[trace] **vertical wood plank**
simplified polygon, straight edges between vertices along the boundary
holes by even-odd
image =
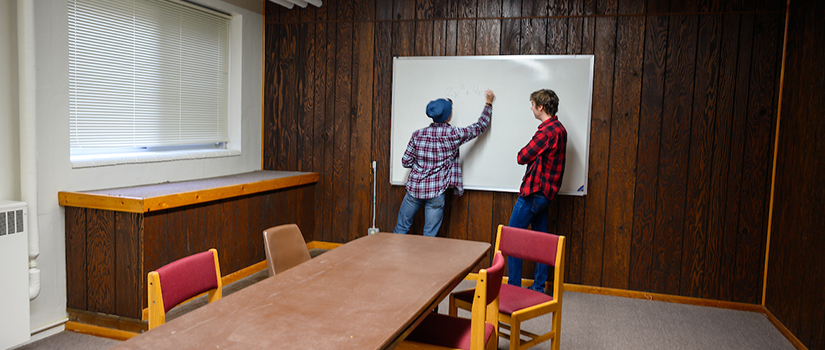
[[[203,240],[204,244],[203,249],[205,251],[209,249],[216,248],[216,250],[219,246],[221,232],[220,209],[220,204],[217,202],[211,202],[202,207],[202,212],[204,225],[202,229]],[[218,250],[219,255],[222,255],[222,251]]]
[[[333,151],[333,176],[335,180],[332,193],[332,201],[334,205],[332,213],[333,236],[345,241],[350,234],[350,218],[353,213],[353,204],[350,200],[351,170],[352,165],[350,160],[352,123],[354,117],[353,92],[353,22],[338,22],[336,26],[336,66],[334,119],[333,123],[335,136]],[[341,3],[339,9],[339,16],[352,16],[352,3]]]
[[[192,254],[189,248],[188,236],[187,231],[194,229],[188,226],[186,220],[186,208],[175,208],[169,210],[163,211],[165,217],[164,220],[166,224],[166,243],[168,246],[166,260],[163,264],[166,264]]]
[[[393,186],[389,185],[389,163],[391,162],[388,145],[390,143],[391,122],[389,117],[391,113],[392,61],[392,24],[387,22],[378,22],[375,31],[374,96],[373,102],[375,115],[373,122],[375,132],[372,146],[373,156],[377,163],[376,184],[376,225],[382,232],[393,232],[398,205],[391,196]],[[378,6],[377,12],[380,19],[383,13],[387,12],[387,6],[382,8],[382,1]]]
[[[262,232],[270,227],[271,219],[268,214],[270,209],[267,202],[267,194],[257,194],[249,197],[248,213],[248,227],[246,230],[248,233],[248,249],[245,255],[246,257],[245,266],[250,266],[261,261],[265,260],[263,240]]]
[[[592,16],[596,13],[596,0],[583,0],[583,15],[587,16],[582,19],[581,51],[582,54],[594,54],[595,50],[595,29],[596,17]]]
[[[476,25],[476,48],[475,55],[499,55],[501,32],[501,21],[497,19],[479,19]],[[501,3],[499,1],[487,0],[479,0],[478,5],[478,17],[501,17],[502,13]]]
[[[643,62],[644,17],[619,17],[617,27],[616,54],[614,72],[614,86],[610,138],[610,158],[608,162],[607,201],[611,208],[606,214],[605,223],[603,287],[627,289],[630,274],[631,239],[633,224],[634,191],[636,176],[635,169],[638,140],[639,117]]]
[[[520,41],[520,54],[525,55],[542,54],[546,52],[547,48],[548,24],[546,18],[540,18],[547,15],[547,3],[537,0],[522,0],[522,7],[521,12],[523,17],[541,17],[539,18],[524,18],[520,20],[521,24],[520,30],[521,34]]]
[[[429,19],[433,18],[433,7],[432,0],[415,0],[415,17],[418,21],[415,21],[415,51],[417,56],[433,56],[433,44],[432,40],[434,31],[434,21],[426,20],[421,19]]]
[[[685,221],[685,232],[680,289],[680,294],[695,297],[704,297],[708,290],[704,290],[705,274],[708,270],[705,265],[708,241],[708,210],[710,206],[711,171],[716,164],[712,164],[714,135],[713,125],[716,125],[717,86],[720,44],[720,33],[721,16],[701,16],[699,20],[698,38],[696,58],[694,108],[691,120],[691,138]]]
[[[581,54],[583,49],[584,42],[583,40],[586,22],[585,18],[581,17],[584,13],[585,1],[579,0],[571,0],[568,11],[570,18],[568,18],[567,31],[567,45],[566,54]]]
[[[166,241],[166,227],[164,215],[158,211],[153,213],[147,213],[144,217],[144,271],[153,271],[162,266],[166,263],[168,245]]]
[[[606,213],[607,175],[610,133],[610,115],[612,108],[613,74],[615,54],[616,29],[616,17],[599,17],[596,21],[595,55],[593,105],[591,119],[591,139],[590,156],[588,172],[588,194],[586,198],[586,215],[583,248],[587,253],[582,261],[582,283],[600,287],[603,262],[604,238],[604,222]],[[615,13],[615,4],[611,4],[604,11]]]
[[[303,203],[300,203],[298,207],[300,212],[298,221],[297,222],[307,243],[315,240],[313,234],[315,230],[314,224],[315,220],[315,206],[314,197],[310,196],[315,192],[315,186],[309,185],[311,186],[304,186],[298,189],[298,191],[304,192],[303,199]],[[262,241],[259,250],[261,254],[258,261],[265,259]]]
[[[235,197],[235,211],[232,220],[233,227],[230,233],[236,241],[231,261],[233,268],[229,271],[220,270],[222,274],[229,274],[240,270],[248,266],[246,258],[250,243],[250,236],[248,223],[249,221],[249,196]],[[292,205],[293,209],[296,206]]]
[[[547,36],[545,52],[549,54],[563,54],[567,53],[568,45],[568,28],[572,19],[566,16],[570,16],[570,6],[574,6],[566,0],[550,0],[547,12],[547,16],[555,16],[546,20],[547,25],[546,34]],[[575,2],[574,0],[569,0]]]
[[[354,84],[356,88],[354,92],[355,118],[352,126],[351,139],[352,144],[350,157],[352,165],[350,197],[353,208],[348,239],[349,241],[367,234],[367,230],[370,226],[370,214],[372,210],[371,169],[372,153],[370,152],[373,135],[373,87],[374,83],[373,68],[375,56],[374,23],[355,23],[355,47],[353,57]]]
[[[512,1],[507,1],[502,4],[502,17],[506,18],[501,21],[500,55],[512,55],[520,53],[521,39],[521,20],[515,18],[521,16],[522,3],[521,0],[514,0]]]
[[[87,310],[87,262],[87,237],[86,214],[87,209],[74,207],[65,207],[66,244],[66,273],[67,295],[67,307],[80,310]]]
[[[663,111],[665,66],[666,49],[668,44],[667,33],[669,18],[664,16],[646,18],[644,65],[641,99],[638,144],[646,146],[638,148],[636,182],[634,198],[634,220],[632,250],[630,265],[631,270],[629,287],[634,290],[648,291],[652,290],[651,276],[654,252],[654,239],[656,232],[656,205],[659,193],[657,187],[659,172],[658,164],[660,157],[661,122]]]
[[[337,3],[330,3],[316,10],[316,33],[318,46],[317,50],[315,90],[316,99],[315,120],[315,144],[317,167],[319,174],[319,181],[316,185],[315,202],[319,204],[315,221],[316,232],[314,234],[319,240],[332,241],[331,233],[333,205],[332,201],[321,199],[326,197],[332,192],[333,184],[333,151],[335,135],[333,131],[334,109],[335,53],[335,39],[336,23],[326,21],[335,16]]]
[[[476,31],[476,16],[477,10],[475,1],[471,0],[458,0],[456,14],[459,19],[457,24],[456,55],[461,56],[475,55]]]
[[[685,206],[690,123],[693,95],[693,74],[695,65],[696,27],[696,17],[688,15],[671,16],[671,29],[668,34],[668,47],[667,68],[665,80],[664,111],[662,125],[658,191],[661,195],[657,202],[656,233],[652,274],[653,290],[660,293],[677,294],[679,290],[684,229],[684,210]]]
[[[334,205],[328,198],[333,189],[333,154],[335,134],[333,130],[335,85],[335,57],[336,43],[335,39],[336,23],[322,22],[329,19],[329,14],[334,12],[336,4],[332,3],[321,7],[317,14],[319,22],[317,26],[318,41],[324,43],[319,45],[316,67],[318,71],[318,80],[316,80],[316,95],[318,101],[316,111],[317,120],[316,127],[316,135],[320,137],[320,142],[315,146],[319,151],[319,166],[320,174],[316,194],[316,203],[320,204],[316,219],[316,235],[320,240],[332,242],[332,216]]]
[[[279,145],[278,152],[278,170],[288,170],[297,168],[297,154],[298,136],[296,98],[284,98],[279,100],[279,107],[277,112]],[[278,72],[281,85],[279,91],[284,97],[297,95],[297,87],[296,62],[298,39],[298,28],[296,24],[283,24],[283,29],[279,52]],[[287,11],[286,14],[295,14],[295,12]]]
[[[119,212],[115,212],[115,271],[115,314],[141,320],[143,306],[146,302],[146,273],[142,270],[143,262],[142,248],[143,214]]]
[[[748,113],[746,124],[745,147],[747,151],[743,160],[742,172],[743,176],[742,189],[746,199],[741,202],[741,211],[738,234],[737,260],[735,265],[736,275],[736,283],[735,300],[753,303],[761,303],[761,291],[764,266],[768,196],[770,192],[770,167],[773,156],[772,151],[773,145],[763,140],[774,140],[775,106],[774,101],[776,81],[775,71],[777,54],[781,36],[776,15],[768,14],[755,15],[753,37],[759,44],[759,48],[752,51],[752,61]]]
[[[296,163],[293,171],[316,171],[315,126],[316,119],[314,115],[316,97],[314,93],[316,88],[313,80],[316,74],[316,50],[317,44],[315,40],[316,36],[316,25],[310,23],[315,20],[315,10],[303,11],[302,23],[298,25],[298,60],[296,65],[297,93],[301,98],[297,100],[297,130],[298,136],[296,154]],[[314,8],[314,6],[308,6],[307,9]]]
[[[185,212],[185,221],[187,236],[187,242],[189,243],[191,251],[196,253],[208,250],[204,234],[205,225],[204,221],[205,219],[204,215],[203,204],[190,206]]]
[[[282,26],[271,23],[275,18],[273,6],[266,6],[266,20],[264,44],[264,94],[263,99],[264,107],[262,127],[263,131],[262,143],[262,168],[266,170],[272,170],[276,169],[277,153],[279,142],[276,117],[276,110],[281,94],[278,93],[279,82],[278,67],[278,53],[280,49],[279,41],[275,39],[280,37]]]
[[[726,202],[724,228],[725,235],[722,244],[719,292],[720,300],[735,300],[735,261],[736,257],[738,224],[740,213],[740,201],[748,199],[743,197],[741,191],[743,158],[746,151],[744,147],[744,132],[732,132],[730,139],[730,164],[727,175],[727,185],[724,189],[727,198]],[[731,130],[736,131],[746,130],[747,107],[750,82],[750,75],[753,39],[753,15],[742,15],[739,30],[739,46],[736,88],[733,104],[733,117]]]
[[[582,257],[584,253],[583,248],[583,243],[585,212],[585,198],[581,197],[573,198],[571,225],[571,230],[568,236],[565,244],[567,248],[565,253],[567,258],[565,276],[565,283],[571,283],[582,284]]]
[[[715,111],[716,115],[714,129],[713,162],[709,193],[710,193],[706,252],[704,265],[706,270],[702,295],[712,299],[720,299],[720,292],[721,270],[724,239],[729,233],[725,229],[725,213],[728,197],[725,190],[728,186],[728,173],[730,166],[731,145],[730,138],[731,134],[735,99],[740,15],[725,15],[721,24],[721,41],[718,86],[718,102]]]
[[[234,225],[237,201],[231,200],[224,200],[220,202],[220,219],[221,227],[219,241],[219,246],[218,250],[220,267],[222,275],[226,275],[235,269],[233,258],[237,253]]]
[[[113,211],[93,209],[87,209],[87,226],[88,230],[87,243],[87,287],[87,310],[101,313],[112,314],[116,312],[115,285],[115,220]]]

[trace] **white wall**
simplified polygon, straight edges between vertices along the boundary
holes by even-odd
[[[196,0],[215,9],[243,17],[242,23],[233,22],[233,41],[240,33],[241,47],[232,42],[234,54],[232,63],[241,75],[234,74],[231,80],[242,90],[233,92],[230,105],[242,117],[230,147],[242,150],[241,156],[156,163],[134,164],[92,168],[73,169],[70,160],[68,126],[68,35],[67,4],[65,0],[39,0],[35,2],[36,98],[38,220],[40,239],[40,254],[37,260],[41,273],[41,291],[39,296],[31,302],[31,326],[33,330],[66,318],[66,293],[64,211],[58,204],[58,191],[78,191],[203,178],[257,170],[261,165],[262,60],[263,4],[261,0]],[[0,199],[19,199],[20,194],[18,138],[16,19],[16,1],[1,0],[0,5],[0,145],[0,157],[13,159],[10,167],[0,165]],[[59,327],[41,334],[51,334],[63,328]]]
[[[20,200],[19,163],[19,136],[18,127],[17,58],[16,1],[0,1],[0,200]]]

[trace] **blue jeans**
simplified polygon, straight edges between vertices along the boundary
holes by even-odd
[[[434,198],[430,199],[419,199],[412,196],[407,192],[401,204],[398,215],[397,222],[394,232],[403,234],[407,234],[413,222],[414,217],[422,205],[425,205],[425,224],[423,230],[423,236],[435,237],[442,223],[445,200],[445,192]]]
[[[526,197],[519,196],[514,206],[508,226],[527,229],[530,224],[532,230],[542,232],[548,232],[549,220],[549,216],[547,210],[551,201],[547,197],[540,193],[535,193]],[[508,284],[517,286],[521,286],[523,261],[519,258],[508,257]],[[536,291],[543,292],[545,284],[548,278],[549,266],[541,263],[536,263],[533,285],[529,288]]]

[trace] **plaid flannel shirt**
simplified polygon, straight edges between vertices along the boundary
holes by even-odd
[[[417,130],[413,133],[402,159],[402,165],[406,168],[411,168],[406,187],[409,194],[417,199],[433,199],[450,187],[455,187],[454,193],[459,196],[463,194],[463,181],[460,160],[459,147],[484,132],[490,124],[492,111],[491,106],[486,106],[477,122],[466,127],[454,127],[446,123],[431,123],[428,127]]]
[[[564,172],[567,140],[567,131],[555,115],[539,125],[537,131],[528,144],[519,151],[517,160],[518,164],[528,164],[520,190],[519,195],[525,197],[537,192],[543,193],[549,200],[553,200],[561,185]]]

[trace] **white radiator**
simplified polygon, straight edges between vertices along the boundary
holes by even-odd
[[[0,300],[0,309],[3,315],[0,319],[0,349],[7,349],[28,341],[30,337],[30,307],[28,295],[29,286],[28,275],[28,261],[27,212],[26,203],[12,201],[0,200],[0,285],[3,285]]]

